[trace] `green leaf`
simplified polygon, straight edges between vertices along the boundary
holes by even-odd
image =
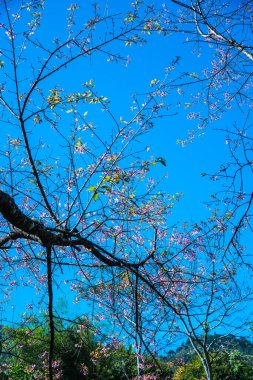
[[[88,188],[87,191],[93,191],[97,189],[97,186],[92,186]]]
[[[95,192],[93,196],[94,201],[97,201],[99,196],[98,192]]]
[[[155,78],[151,80],[150,85],[151,86],[152,86],[157,83],[157,78]]]

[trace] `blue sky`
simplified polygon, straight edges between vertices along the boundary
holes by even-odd
[[[225,124],[223,120],[207,129],[204,136],[197,139],[191,144],[184,148],[176,143],[176,139],[186,139],[188,130],[193,128],[195,123],[186,119],[187,109],[176,107],[175,103],[181,100],[179,95],[176,99],[176,90],[171,96],[171,109],[169,113],[178,115],[162,119],[157,122],[154,130],[144,137],[142,142],[151,148],[150,153],[157,157],[161,156],[166,159],[167,168],[156,166],[156,177],[163,176],[167,173],[168,177],[164,184],[169,193],[180,192],[184,194],[182,201],[177,206],[175,210],[175,220],[184,219],[195,221],[200,220],[208,214],[201,203],[209,200],[209,196],[216,189],[216,185],[199,174],[204,172],[212,173],[227,159],[228,154],[225,143],[225,135],[212,129],[216,127],[225,127],[233,122],[233,116],[227,117]],[[162,80],[165,74],[165,68],[170,65],[175,56],[181,56],[178,72],[198,72],[207,65],[212,54],[208,49],[199,59],[192,52],[192,45],[184,44],[185,36],[176,35],[171,38],[164,38],[160,35],[147,36],[148,43],[142,47],[126,47],[122,44],[114,50],[117,51],[123,50],[123,54],[132,58],[127,68],[123,63],[107,62],[107,57],[100,54],[95,54],[73,65],[73,70],[77,75],[72,75],[70,70],[63,80],[59,77],[59,81],[66,90],[80,89],[80,83],[93,79],[97,91],[110,99],[112,112],[119,118],[121,116],[127,119],[130,114],[129,108],[132,104],[132,95],[150,90],[150,81],[154,78]],[[69,2],[65,1],[60,6],[54,2],[46,3],[46,20],[41,26],[50,25],[50,29],[46,28],[50,38],[59,34],[59,30],[65,29],[62,21],[66,16],[65,5]],[[119,2],[115,1],[108,1],[99,3],[101,7],[100,13],[118,13],[130,9],[128,1]],[[86,18],[90,8],[87,4],[93,2],[85,2],[80,9],[81,17]],[[97,112],[94,119],[99,123],[100,117]],[[57,12],[57,22],[54,21]],[[188,100],[191,92],[189,90]],[[187,100],[187,96],[183,102]]]
[[[192,45],[184,44],[185,36],[176,35],[171,38],[164,38],[160,35],[153,36],[147,36],[148,43],[142,47],[124,47],[124,43],[115,47],[115,51],[123,51],[124,56],[131,56],[131,61],[127,68],[123,63],[107,62],[107,56],[99,53],[74,63],[67,72],[57,75],[54,82],[67,91],[80,91],[80,85],[85,81],[93,80],[99,93],[110,99],[112,111],[117,119],[121,116],[126,119],[131,115],[129,108],[132,104],[132,95],[142,93],[150,90],[150,81],[154,78],[163,80],[166,68],[176,56],[181,56],[180,63],[177,69],[177,74],[185,71],[198,72],[208,64],[212,52],[207,49],[199,59],[192,52]],[[205,172],[211,173],[217,169],[219,165],[226,160],[228,153],[226,147],[224,134],[214,131],[213,127],[224,128],[234,121],[234,117],[228,114],[226,121],[222,120],[206,130],[204,136],[196,140],[183,149],[176,143],[176,139],[186,139],[188,130],[194,128],[196,123],[186,118],[188,111],[182,106],[177,108],[176,103],[182,100],[175,90],[168,96],[171,107],[168,113],[174,115],[156,122],[155,129],[143,137],[143,143],[150,147],[150,153],[157,157],[161,156],[165,158],[167,163],[167,168],[157,166],[155,175],[159,177],[168,173],[168,179],[164,184],[170,193],[181,192],[185,196],[175,210],[178,215],[178,219],[198,220],[207,215],[201,203],[207,200],[217,186],[204,177],[199,174]],[[63,1],[59,6],[59,2],[46,2],[45,13],[38,36],[42,36],[43,43],[50,41],[58,35],[63,35],[65,28],[64,21],[68,13],[67,8],[68,1]],[[130,8],[127,1],[119,3],[115,1],[101,2],[101,13],[123,12]],[[81,4],[79,19],[83,17],[87,20],[87,14],[91,7],[92,2],[85,2],[85,5]],[[94,117],[97,124],[105,121],[99,113],[91,110],[89,115],[90,119]],[[191,90],[183,97],[182,104],[190,100]],[[112,127],[106,124],[106,131]],[[53,82],[48,82],[49,89]],[[42,130],[37,132],[43,134]],[[202,112],[206,112],[203,107]]]

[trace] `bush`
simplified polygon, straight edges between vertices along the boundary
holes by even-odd
[[[252,363],[248,360],[247,356],[243,356],[239,351],[233,351],[229,353],[214,353],[210,354],[211,358],[211,364],[213,375],[213,380],[248,380],[253,379],[253,372]],[[173,380],[202,380],[206,379],[204,369],[200,359],[195,356],[191,361],[183,366],[178,367],[173,376]]]

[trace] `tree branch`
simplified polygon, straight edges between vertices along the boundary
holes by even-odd
[[[131,263],[116,257],[102,247],[81,236],[77,233],[63,230],[59,233],[54,233],[52,228],[46,227],[44,224],[25,215],[19,208],[12,197],[0,189],[0,212],[7,221],[20,230],[18,236],[18,232],[8,234],[8,237],[2,238],[3,244],[8,241],[19,238],[24,238],[34,240],[38,237],[41,244],[46,247],[60,246],[71,247],[83,246],[87,250],[91,252],[95,257],[108,266],[113,267],[120,267],[124,266],[137,268],[144,265],[147,261],[154,253],[153,251],[147,258],[138,263]],[[0,240],[0,246],[1,244],[1,238]]]

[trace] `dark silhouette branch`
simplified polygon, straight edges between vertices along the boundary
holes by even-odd
[[[52,275],[52,248],[53,247],[50,246],[46,247],[47,267],[47,274],[48,296],[48,306],[49,328],[50,336],[49,355],[48,362],[49,376],[49,380],[53,380],[53,368],[54,346],[54,333],[55,329],[54,325],[53,304],[53,296]]]
[[[37,241],[46,247],[60,246],[81,248],[79,247],[82,246],[89,251],[98,259],[105,264],[111,267],[120,267],[124,266],[136,268],[145,264],[149,259],[153,257],[154,253],[153,251],[143,260],[136,263],[132,263],[116,257],[102,247],[75,232],[50,228],[46,226],[42,223],[27,216],[22,212],[10,195],[1,190],[0,191],[0,212],[6,221],[7,221],[20,231],[18,232],[12,232],[2,239],[4,244],[11,240],[16,240],[20,237]],[[1,244],[1,238],[0,240],[0,246]]]

